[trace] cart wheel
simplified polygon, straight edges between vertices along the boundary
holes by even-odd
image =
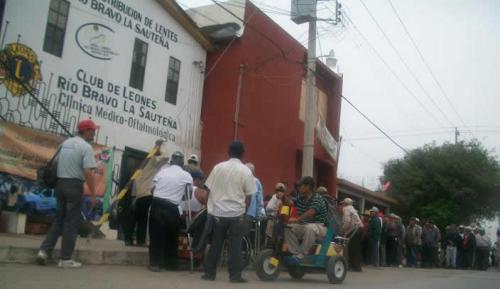
[[[333,256],[329,258],[326,268],[326,272],[329,282],[333,284],[338,284],[343,282],[345,278],[347,273],[346,262],[344,257],[340,255],[336,255],[338,256]]]
[[[272,264],[272,259],[275,255],[273,250],[269,249],[264,249],[266,250],[261,251],[259,255],[256,258],[255,267],[256,273],[259,278],[264,281],[271,281],[275,280],[278,276],[280,272],[280,263],[276,266]]]
[[[291,266],[287,268],[290,276],[294,279],[298,280],[302,279],[302,278],[305,274],[305,273],[304,269],[299,266]]]

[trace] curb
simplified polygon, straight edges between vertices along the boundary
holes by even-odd
[[[75,250],[75,259],[87,265],[137,265],[146,266],[149,262],[148,251],[142,252],[119,251],[105,250]],[[34,264],[36,260],[36,256],[38,249],[21,247],[5,246],[7,247],[0,247],[0,263]],[[60,253],[60,249],[55,249],[53,255],[53,260],[57,260]]]

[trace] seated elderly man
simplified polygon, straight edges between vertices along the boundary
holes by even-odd
[[[295,202],[299,216],[296,218],[290,218],[289,221],[290,225],[285,231],[285,240],[288,245],[289,250],[297,259],[301,259],[308,254],[315,241],[323,239],[326,233],[328,221],[328,209],[325,201],[321,195],[315,192],[315,183],[313,177],[305,177],[301,179],[298,190],[299,194]],[[302,239],[302,243],[298,241]]]

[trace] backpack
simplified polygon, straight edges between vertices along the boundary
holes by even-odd
[[[61,147],[59,147],[55,154],[53,156],[49,161],[49,162],[37,169],[37,183],[41,186],[47,188],[51,188],[49,189],[55,188],[57,180],[57,157],[60,151]]]

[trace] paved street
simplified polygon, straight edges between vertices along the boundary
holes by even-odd
[[[346,281],[341,285],[328,285],[325,274],[307,274],[302,281],[293,281],[285,271],[276,282],[260,282],[253,271],[246,271],[243,275],[251,281],[247,284],[232,284],[227,281],[228,277],[227,272],[219,272],[217,281],[213,282],[200,280],[201,273],[178,272],[174,273],[167,272],[157,273],[151,273],[145,267],[127,266],[89,266],[76,270],[65,270],[54,267],[40,267],[33,265],[0,264],[0,289],[17,289],[32,288],[43,289],[106,288],[110,289],[165,288],[172,289],[191,288],[233,288],[237,287],[262,289],[271,288],[285,288],[289,289],[306,287],[313,288],[359,288],[366,288],[375,289],[379,288],[418,289],[444,288],[465,289],[500,288],[500,272],[487,272],[443,270],[405,269],[394,269],[390,268],[378,269],[365,268],[363,273],[355,273],[349,272]]]

